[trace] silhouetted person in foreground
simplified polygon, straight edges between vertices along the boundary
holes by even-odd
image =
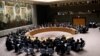
[[[80,40],[80,49],[83,50],[84,45],[85,47],[85,42],[81,37]]]

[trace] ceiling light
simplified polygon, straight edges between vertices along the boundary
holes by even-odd
[[[87,1],[87,5],[89,2],[91,1]]]
[[[32,0],[30,1],[42,2],[51,2],[62,1],[60,0]]]

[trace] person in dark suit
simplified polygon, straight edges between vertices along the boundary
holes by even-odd
[[[66,46],[65,48],[64,43],[61,43],[60,48],[61,54],[59,54],[63,56],[66,50]]]
[[[65,35],[62,35],[61,40],[62,42],[63,40],[63,44],[66,40],[66,39]]]
[[[75,44],[75,51],[79,52],[81,47],[81,45],[79,41],[79,40],[78,38]]]
[[[80,40],[80,46],[81,48],[79,49],[83,50],[84,45],[85,47],[85,42],[81,37]]]
[[[21,38],[19,38],[15,40],[15,52],[18,53],[19,53],[21,48],[22,48],[22,45]]]
[[[46,46],[50,46],[48,45],[52,43],[52,39],[50,39],[50,37],[47,39],[46,40]]]
[[[58,54],[60,52],[61,46],[61,39],[60,38],[56,38],[54,41],[55,50]]]
[[[15,49],[14,48],[14,36],[12,36],[11,34],[7,36],[6,45],[8,51]]]
[[[75,41],[73,37],[70,39],[70,41],[71,49],[74,50],[75,50]]]
[[[34,46],[35,49],[36,47],[38,53],[40,45],[40,41],[37,36],[36,38],[33,42]]]
[[[71,47],[70,43],[65,43],[64,46],[65,46],[65,50],[67,54],[70,54],[71,48]]]
[[[13,40],[12,40],[8,37],[6,41],[6,47],[8,51],[9,51],[13,50]]]

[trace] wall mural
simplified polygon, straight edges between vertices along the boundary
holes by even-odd
[[[0,30],[4,28],[5,23],[3,22],[4,14],[4,5],[2,1],[0,1]]]
[[[21,26],[25,25],[32,24],[32,5],[27,3],[20,3],[10,2],[0,1],[0,30],[2,30],[15,27]]]
[[[13,6],[5,6],[5,12],[6,10],[5,15],[6,19],[3,21],[7,21],[4,23],[9,23],[14,20],[14,17]]]

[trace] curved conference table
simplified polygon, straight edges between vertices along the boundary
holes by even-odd
[[[33,37],[33,35],[44,32],[54,31],[58,31],[67,32],[73,34],[77,33],[75,32],[77,31],[73,28],[63,27],[44,27],[40,28],[31,30],[25,34],[27,37]]]

